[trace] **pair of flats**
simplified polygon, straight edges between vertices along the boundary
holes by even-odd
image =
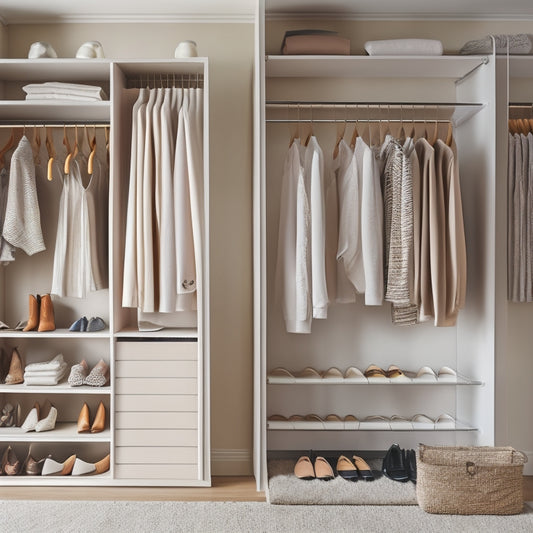
[[[382,469],[384,475],[393,481],[404,482],[413,481],[411,482],[416,483],[417,476],[416,455],[415,450],[411,449],[406,450],[400,448],[398,444],[393,444],[387,452],[383,460]]]
[[[357,455],[352,456],[353,461],[343,455],[338,458],[336,470],[339,476],[349,481],[357,481],[359,478],[365,481],[374,481],[375,477],[370,467],[366,461]]]
[[[89,373],[88,363],[84,360],[77,364],[72,366],[68,379],[68,382],[71,387],[86,385],[96,387],[101,387],[106,385],[109,380],[109,366],[102,358],[92,369]]]
[[[309,456],[301,456],[298,460],[294,468],[294,473],[297,478],[305,480],[310,480],[317,479],[325,481],[329,481],[335,477],[333,470],[329,462],[324,457],[318,456],[315,459],[313,463]]]
[[[89,320],[84,316],[77,320],[69,327],[69,331],[74,332],[92,332],[101,331],[105,329],[105,323],[102,318],[98,317],[91,317]]]

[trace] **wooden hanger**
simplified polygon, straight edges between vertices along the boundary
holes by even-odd
[[[56,154],[55,148],[53,142],[53,132],[52,128],[46,127],[45,143],[46,145],[48,155],[47,172],[47,177],[48,181],[53,181],[53,164]]]
[[[448,127],[445,141],[446,145],[451,147],[453,140],[453,126],[451,120],[448,124]]]
[[[33,126],[33,132],[32,141],[31,143],[34,160],[36,164],[40,164],[40,154],[41,142],[40,127]]]
[[[106,160],[108,165],[109,165],[110,151],[110,128],[106,126],[104,129],[105,146],[106,152]]]
[[[340,129],[338,125],[337,126],[337,137],[336,142],[333,153],[333,157],[334,159],[338,157],[340,143],[344,137],[345,132],[346,128],[346,123],[345,119],[342,123],[342,127]]]
[[[68,153],[65,160],[64,169],[65,174],[70,174],[70,165],[72,161],[77,155],[79,150],[78,141],[78,130],[76,125],[75,128],[75,136],[74,145],[69,152],[69,146],[67,143],[67,149]],[[65,131],[65,135],[64,142],[66,138],[68,144],[68,138]]]
[[[300,115],[299,104],[297,104],[297,123],[296,127],[291,135],[291,137],[289,143],[289,149],[293,144],[295,139],[300,137]]]
[[[88,158],[88,165],[87,167],[89,175],[92,175],[94,170],[94,160],[96,153],[97,146],[96,135],[96,129],[93,125],[93,135],[90,139],[87,129],[86,131],[87,135],[87,140],[90,150]]]
[[[354,128],[351,139],[350,144],[351,149],[354,150],[355,148],[357,138],[359,135],[357,125],[357,119],[354,125]]]
[[[313,127],[313,108],[312,103],[310,108],[311,110],[311,115],[310,126],[308,134],[304,144],[307,147],[311,138],[314,134]]]
[[[14,128],[11,130],[11,134],[7,142],[4,147],[0,150],[0,170],[4,168],[5,166],[5,154],[14,147],[15,143],[15,130]]]

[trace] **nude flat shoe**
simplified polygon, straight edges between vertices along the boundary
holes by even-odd
[[[375,479],[371,469],[367,462],[359,456],[354,455],[352,458],[357,469],[359,475],[363,480],[368,481],[372,481]]]
[[[321,480],[326,481],[330,480],[334,478],[334,473],[332,468],[328,461],[324,457],[318,456],[315,460],[314,466],[316,478]]]
[[[91,386],[96,386],[100,387],[105,385],[108,381],[109,377],[109,366],[101,359],[93,368],[89,374],[84,380],[84,384]]]
[[[68,383],[71,387],[82,386],[89,372],[88,363],[83,359],[81,362],[72,366],[70,372],[68,379]]]
[[[352,463],[353,462],[342,454],[337,461],[336,470],[339,476],[349,481],[357,482],[358,478],[358,472],[356,466]]]
[[[310,480],[315,478],[315,473],[313,465],[309,457],[307,456],[301,456],[295,465],[294,469],[294,473],[297,478],[305,480]]]

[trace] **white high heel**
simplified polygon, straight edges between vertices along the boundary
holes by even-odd
[[[89,463],[82,460],[78,458],[76,458],[72,471],[72,476],[91,475],[97,475],[108,471],[110,467],[110,454],[109,454],[99,461],[95,463]]]
[[[35,430],[35,428],[39,420],[40,411],[40,407],[37,401],[33,407],[28,414],[21,427],[22,432],[27,432]]]
[[[35,432],[42,432],[52,430],[55,428],[57,417],[57,409],[47,400],[44,408],[43,417],[37,423],[35,427]]]
[[[76,455],[71,455],[62,463],[57,462],[50,457],[46,457],[41,474],[42,476],[46,476],[51,475],[56,476],[69,475],[72,471],[74,465],[76,461]]]

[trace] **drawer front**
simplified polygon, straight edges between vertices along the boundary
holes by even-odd
[[[166,446],[174,446],[199,447],[198,436],[198,431],[195,429],[117,429],[115,432],[115,442],[116,446],[153,446],[157,447]]]
[[[175,361],[143,361],[137,360],[133,361],[127,360],[125,361],[117,361],[115,367],[115,375],[118,377],[158,378],[170,378],[174,377],[179,378],[186,377],[197,378],[197,361],[185,361],[181,360]]]
[[[198,386],[196,378],[128,378],[117,377],[115,381],[115,390],[116,394],[136,394],[134,395],[145,394],[149,395],[158,394],[162,395],[191,394],[198,394]]]
[[[147,360],[151,361],[158,360],[185,360],[196,361],[198,358],[198,342],[116,342],[115,357],[117,361],[124,360]]]
[[[118,412],[115,417],[115,427],[118,429],[198,429],[198,414],[194,412]]]
[[[198,465],[186,465],[188,464],[173,465],[163,464],[159,465],[155,464],[141,465],[123,465],[117,464],[114,471],[117,479],[139,479],[182,480],[198,480]]]
[[[123,464],[149,465],[154,464],[179,465],[196,465],[198,461],[198,449],[195,447],[117,447],[115,451],[115,461],[116,465]]]
[[[163,395],[117,394],[115,398],[115,408],[117,413],[134,412],[176,412],[194,412],[198,410],[198,395],[185,395],[173,394]]]

